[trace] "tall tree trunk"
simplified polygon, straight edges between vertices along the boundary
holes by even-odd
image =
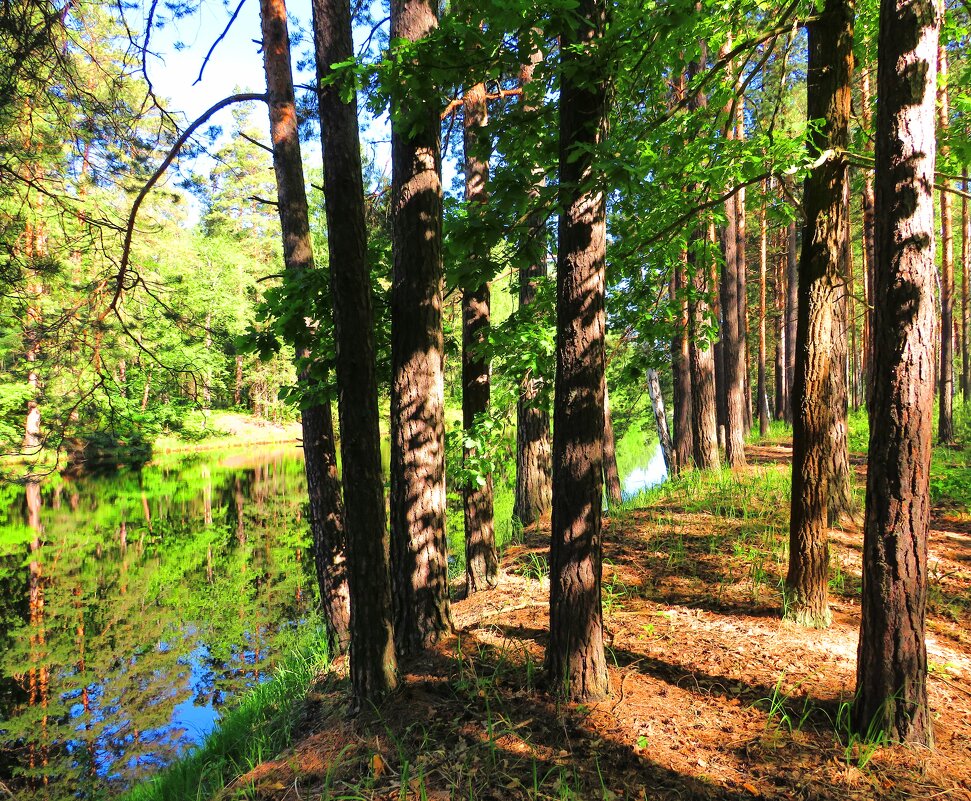
[[[842,241],[840,245],[839,275],[834,288],[836,294],[833,315],[832,362],[830,372],[830,410],[829,476],[827,502],[827,525],[833,526],[852,513],[852,488],[849,462],[847,417],[848,413],[848,388],[847,384],[848,354],[847,343],[848,335],[849,273],[851,269],[850,234],[850,213],[849,174],[847,169],[844,191],[845,222]]]
[[[962,395],[964,403],[968,403],[971,392],[971,362],[969,362],[969,327],[971,327],[971,275],[971,218],[967,196],[962,198],[962,310],[961,333],[962,368]],[[966,196],[969,189],[968,171],[966,167],[962,170],[962,182],[963,190]]]
[[[846,187],[848,172],[846,155],[850,109],[854,7],[852,0],[827,0],[819,17],[809,24],[807,118],[824,120],[823,127],[809,135],[809,155],[818,161],[804,183],[804,205],[806,216],[800,269],[793,412],[794,423],[789,566],[786,582],[786,616],[802,625],[826,627],[830,619],[827,590],[829,561],[827,526],[827,504],[831,473],[831,437],[834,415],[832,408],[834,373],[840,369],[833,352],[840,334],[839,293],[843,291],[842,257],[847,220]]]
[[[768,241],[767,220],[767,207],[763,206],[760,218],[759,326],[758,364],[757,371],[757,402],[760,436],[764,437],[768,434],[769,418],[766,366],[767,353],[766,340],[767,292]]]
[[[786,376],[787,353],[786,340],[786,309],[785,272],[787,258],[782,247],[779,247],[774,273],[776,328],[776,342],[774,380],[775,397],[774,418],[778,420],[786,420],[788,402]]]
[[[609,393],[605,382],[603,399],[604,421],[603,446],[604,478],[606,485],[608,502],[611,506],[618,505],[622,502],[622,489],[616,453],[616,442],[609,400]]]
[[[312,7],[317,70],[332,301],[334,321],[343,471],[347,509],[348,576],[351,599],[351,633],[350,674],[355,705],[376,701],[396,685],[396,662],[393,637],[388,533],[382,468],[373,316],[367,244],[356,93],[327,80],[332,63],[346,63],[353,55],[350,0],[314,0]]]
[[[452,629],[448,589],[444,447],[444,414],[441,233],[442,229],[442,194],[440,172],[440,131],[438,94],[419,98],[408,96],[408,103],[392,109],[392,213],[393,225],[391,452],[391,553],[395,643],[400,655],[411,654],[433,644]],[[416,43],[437,28],[436,4],[428,0],[391,0],[391,38]],[[416,61],[405,65],[409,71],[420,68]]]
[[[693,241],[689,246],[688,260],[693,290],[689,302],[689,353],[691,374],[693,455],[695,466],[701,469],[715,469],[719,466],[714,347],[706,339],[708,327],[709,308],[706,300],[710,297],[708,261],[710,257],[708,247],[709,243],[702,230],[693,234]]]
[[[746,411],[745,406],[745,359],[740,312],[741,305],[738,293],[740,283],[738,273],[740,266],[738,251],[739,235],[737,227],[740,216],[737,206],[737,195],[726,202],[726,226],[723,237],[724,257],[720,286],[722,329],[722,354],[724,361],[725,440],[726,460],[730,467],[739,467],[745,464],[744,443]]]
[[[689,294],[688,311],[689,360],[691,377],[693,461],[698,469],[716,469],[719,465],[718,440],[718,408],[716,381],[716,354],[714,345],[707,341],[711,298],[717,299],[717,293],[712,290],[711,256],[714,240],[712,223],[702,218],[697,221],[689,239],[686,266],[692,290]],[[689,82],[704,69],[707,58],[706,45],[702,41],[699,59],[688,66]],[[695,92],[689,103],[689,110],[699,110],[708,104],[704,92]]]
[[[949,191],[940,190],[941,243],[941,294],[939,396],[938,441],[943,444],[951,444],[954,440],[953,413],[954,381],[954,331],[953,318],[954,296],[954,258],[952,212],[952,198]],[[949,119],[949,109],[947,79],[947,54],[945,43],[939,41],[937,55],[938,63],[937,102],[937,126],[941,137],[946,133]],[[940,148],[942,159],[946,159],[949,149],[945,145]],[[941,2],[941,25],[944,21],[944,6]],[[942,179],[945,187],[949,188],[947,179]]]
[[[849,341],[849,363],[848,367],[849,383],[849,397],[854,410],[858,410],[860,406],[859,361],[857,327],[855,285],[855,271],[852,234],[851,196],[846,199],[847,207],[847,219],[846,234],[844,244],[844,259],[847,271],[846,275],[847,287],[846,299],[847,303],[847,318]],[[847,181],[848,189],[851,182]]]
[[[558,236],[557,287],[557,366],[554,405],[552,535],[550,557],[550,637],[546,652],[546,666],[552,688],[564,697],[575,700],[597,700],[608,692],[608,677],[604,647],[601,593],[602,550],[601,535],[605,368],[604,278],[606,242],[605,198],[599,181],[594,181],[594,153],[606,121],[606,57],[599,49],[606,23],[607,5],[603,0],[582,0],[561,37],[559,193],[561,209]]]
[[[659,378],[657,371],[653,369],[648,369],[646,378],[655,419],[656,429],[660,446],[667,470],[671,473],[674,463],[674,452],[668,428],[664,405],[664,401]]]
[[[875,309],[874,299],[875,273],[875,239],[874,178],[871,171],[865,170],[864,174],[862,198],[863,226],[863,247],[865,280],[869,291],[866,313],[867,346],[864,352],[864,393],[869,412],[872,392],[874,349],[874,336],[873,332]],[[861,120],[865,131],[870,131],[872,122],[870,70],[863,71],[861,86]],[[872,152],[872,146],[867,139],[865,148]]]
[[[549,414],[543,401],[542,385],[546,377],[529,375],[523,378],[517,402],[517,450],[515,498],[513,514],[524,525],[531,525],[550,509],[552,498],[552,463]],[[537,280],[547,275],[545,217],[541,211],[530,216],[527,227],[527,250],[529,258],[525,259],[519,273],[519,303],[522,310],[534,303],[537,292]],[[533,70],[542,61],[542,54],[535,49],[521,71],[524,111],[534,111],[530,97]],[[528,190],[530,204],[535,205],[538,201],[543,180],[541,171],[537,169],[535,177],[536,183]]]
[[[490,394],[490,364],[482,349],[487,340],[490,321],[490,285],[482,273],[488,269],[488,253],[483,251],[488,245],[472,238],[469,261],[475,273],[475,285],[464,287],[462,294],[463,336],[462,367],[462,394],[463,425],[467,435],[474,433],[476,419],[489,414]],[[493,502],[493,479],[490,471],[479,480],[467,482],[463,489],[467,594],[495,586],[498,579],[498,557],[495,540]],[[464,97],[464,124],[465,194],[470,216],[484,212],[487,196],[489,138],[482,130],[488,121],[485,84],[479,83],[467,88]],[[464,460],[474,460],[477,455],[475,447],[465,447]]]
[[[785,397],[786,401],[785,418],[789,425],[793,424],[794,410],[793,406],[794,400],[793,393],[796,366],[797,338],[797,326],[799,298],[798,293],[799,281],[797,255],[797,228],[794,220],[789,223],[787,230],[787,269],[786,273],[787,293],[785,308],[786,325],[785,330],[786,345],[785,354],[786,386]]]
[[[742,352],[741,361],[742,371],[745,415],[744,420],[744,435],[748,434],[752,428],[753,418],[750,378],[750,361],[748,343],[747,253],[746,210],[746,191],[743,186],[736,195],[737,266],[739,335]],[[745,112],[745,97],[741,94],[736,105],[736,139],[745,140],[744,116]]]
[[[296,284],[304,273],[314,269],[307,202],[303,174],[292,78],[285,0],[261,0],[260,8],[263,38],[264,66],[267,83],[271,138],[283,243],[284,261],[289,280]],[[336,463],[336,452],[329,404],[315,404],[301,413],[311,524],[317,572],[330,645],[335,651],[343,651],[348,644],[350,614],[346,567],[344,515]],[[314,356],[303,346],[298,345],[299,354],[308,360]],[[305,368],[299,380],[305,389],[308,385],[308,372]]]
[[[688,302],[685,291],[686,287],[685,268],[687,260],[686,250],[672,272],[671,291],[672,302],[678,311],[677,322],[671,345],[673,374],[673,415],[674,441],[672,461],[668,466],[669,473],[674,476],[691,467],[693,451],[692,420],[692,388],[691,383]]]
[[[935,269],[935,224],[932,187],[934,182],[937,15],[934,0],[881,0],[878,47],[878,108],[876,138],[875,197],[876,245],[875,274],[874,379],[869,447],[864,536],[861,626],[853,723],[859,733],[881,729],[891,740],[931,745],[932,732],[927,695],[927,662],[925,638],[927,543],[930,510],[929,475],[933,426],[933,356]]]

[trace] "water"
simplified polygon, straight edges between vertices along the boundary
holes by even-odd
[[[295,629],[312,614],[317,597],[308,527],[303,516],[306,488],[301,449],[291,445],[165,458],[137,473],[72,481],[55,476],[38,486],[0,486],[0,781],[27,799],[101,798],[117,794],[178,758],[212,730],[222,708],[270,674],[278,657],[287,649]],[[636,431],[618,443],[626,497],[664,480],[661,451]],[[512,510],[511,475],[496,481],[496,521],[501,540]],[[462,571],[462,517],[457,496],[450,498],[450,539],[457,572]]]
[[[635,468],[628,473],[622,483],[623,497],[627,500],[646,490],[659,485],[667,479],[667,470],[661,446],[657,445],[650,460],[645,466]]]
[[[114,477],[71,481],[56,478],[41,485],[0,487],[0,780],[27,799],[97,798],[117,793],[178,757],[210,732],[222,707],[269,674],[297,625],[312,613],[316,592],[307,526],[301,511],[306,488],[300,450],[292,447],[183,458]]]

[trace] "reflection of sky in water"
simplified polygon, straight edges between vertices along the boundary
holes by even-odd
[[[667,477],[667,471],[661,447],[658,445],[647,465],[631,471],[623,482],[623,496],[626,501],[639,493],[663,483]]]
[[[234,648],[230,663],[216,667],[208,646],[194,625],[189,625],[183,633],[186,640],[195,641],[190,652],[178,660],[179,665],[189,669],[179,673],[186,678],[181,687],[171,685],[173,676],[149,676],[150,684],[157,683],[156,691],[151,693],[150,705],[162,704],[185,693],[187,697],[173,706],[167,723],[163,727],[135,732],[125,711],[124,674],[87,686],[89,715],[85,711],[80,690],[65,694],[64,699],[76,701],[70,708],[70,717],[78,722],[74,730],[81,734],[89,725],[115,721],[102,729],[102,736],[95,740],[93,758],[96,772],[103,779],[128,785],[127,775],[149,766],[164,767],[172,757],[200,744],[214,728],[220,715],[219,709],[227,700],[221,686],[230,676],[238,682],[233,688],[248,688],[271,677],[268,656],[273,653],[265,649],[263,653],[247,648]],[[67,743],[67,750],[80,756],[86,747],[82,741]],[[172,650],[172,643],[161,641],[152,648],[157,654]],[[134,654],[125,666],[131,670],[136,668],[139,656]],[[245,634],[247,642],[260,642],[263,638]],[[121,688],[112,687],[113,683],[121,684]]]

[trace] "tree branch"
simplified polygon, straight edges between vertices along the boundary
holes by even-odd
[[[130,211],[125,231],[122,255],[116,279],[115,291],[111,301],[99,317],[97,321],[102,322],[112,310],[117,313],[117,305],[123,293],[125,278],[129,268],[131,246],[137,214],[141,204],[175,158],[182,147],[195,131],[204,124],[216,113],[224,108],[237,103],[259,101],[266,102],[266,94],[243,93],[230,96],[221,100],[212,106],[190,124],[171,148],[163,161],[138,193]]]

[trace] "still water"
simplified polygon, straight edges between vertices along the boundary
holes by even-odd
[[[303,506],[305,483],[300,450],[290,447],[170,460],[135,473],[71,481],[54,477],[40,485],[0,487],[0,780],[23,798],[97,798],[117,793],[198,743],[213,726],[221,707],[267,675],[298,624],[310,614],[315,603],[315,582]]]
[[[102,798],[117,794],[176,759],[211,731],[222,708],[269,674],[299,625],[314,614],[316,589],[308,529],[303,510],[306,489],[301,449],[285,446],[163,458],[139,472],[74,480],[57,477],[29,486],[0,485],[0,781],[24,799]],[[641,439],[622,465],[625,496],[664,480],[664,464],[656,446],[644,452]],[[496,525],[508,525],[512,504],[511,489],[497,482]],[[450,514],[450,539],[461,538],[461,515]],[[458,541],[452,551],[462,557]]]

